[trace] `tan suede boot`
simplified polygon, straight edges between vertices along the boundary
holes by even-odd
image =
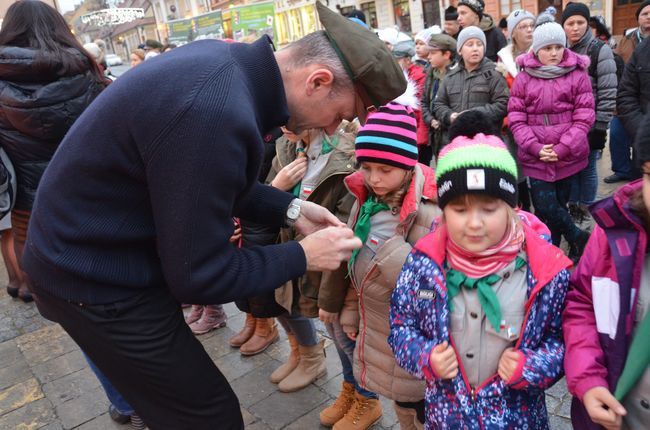
[[[279,367],[271,374],[270,379],[271,383],[277,384],[287,377],[298,365],[300,356],[299,353],[298,343],[295,335],[287,333],[287,336],[291,347],[290,354],[286,362]]]
[[[298,346],[300,356],[298,366],[285,378],[277,385],[281,392],[293,392],[301,389],[307,386],[318,378],[326,374],[324,343],[324,339],[313,346]]]
[[[255,330],[256,323],[256,319],[250,313],[246,313],[245,323],[242,329],[237,333],[230,338],[229,341],[230,346],[237,348],[241,347],[245,343],[252,337]]]
[[[400,427],[401,430],[423,430],[423,424],[418,421],[417,417],[417,413],[415,409],[411,408],[402,407],[394,402],[393,404]]]
[[[250,356],[258,354],[262,352],[279,339],[279,333],[274,318],[257,318],[254,332],[252,337],[240,347],[240,353],[245,356]]]
[[[380,401],[376,399],[367,398],[358,393],[355,392],[355,399],[350,409],[343,418],[336,423],[333,427],[333,430],[365,430],[369,428],[374,424],[381,419],[382,413],[382,409]]]
[[[354,401],[355,388],[353,384],[343,381],[341,391],[335,402],[320,413],[320,422],[323,426],[332,427],[337,422],[342,419],[351,407]]]

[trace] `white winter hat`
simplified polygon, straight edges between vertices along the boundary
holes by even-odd
[[[513,32],[519,23],[524,20],[527,19],[535,20],[535,16],[531,13],[523,9],[519,9],[514,11],[506,18],[508,31],[511,38]]]
[[[473,39],[477,39],[481,40],[484,46],[486,45],[486,38],[484,33],[479,27],[473,26],[469,26],[461,31],[458,36],[457,43],[457,50],[459,54],[462,48],[462,47],[468,40]]]
[[[552,16],[542,14],[538,19],[533,35],[532,50],[536,55],[540,49],[546,46],[553,45],[558,45],[566,47],[566,35],[562,26],[554,21]]]
[[[442,30],[438,25],[434,25],[434,26],[427,28],[424,29],[417,33],[414,39],[415,41],[420,40],[422,40],[427,45],[432,35],[437,34],[441,34]]]

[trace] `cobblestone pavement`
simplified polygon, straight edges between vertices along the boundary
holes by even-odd
[[[129,427],[114,424],[107,414],[108,402],[97,380],[88,367],[78,347],[59,326],[42,319],[33,304],[26,304],[12,299],[1,291],[0,296],[0,430],[52,430],[69,429],[92,430],[125,430]],[[318,414],[338,393],[342,381],[337,355],[331,342],[327,340],[327,375],[298,393],[287,394],[279,392],[276,386],[268,381],[269,374],[287,358],[289,349],[284,334],[278,342],[259,355],[245,358],[228,346],[227,339],[242,327],[244,316],[231,304],[225,306],[229,318],[227,327],[199,337],[206,350],[231,383],[240,400],[247,429],[319,429]],[[552,430],[572,429],[569,421],[571,396],[567,393],[566,384],[562,380],[546,392]],[[397,429],[396,419],[390,403],[383,399],[384,416],[372,429]],[[610,194],[616,187],[602,184],[602,178],[609,173],[608,153],[599,163],[601,182],[599,192],[600,197]],[[0,285],[6,285],[6,276],[3,270],[0,274]],[[319,325],[319,331],[325,336],[324,328]]]

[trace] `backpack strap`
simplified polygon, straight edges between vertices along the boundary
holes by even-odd
[[[600,51],[604,45],[604,42],[594,37],[590,43],[587,50],[587,54],[590,59],[590,65],[588,71],[589,75],[595,80],[597,80],[597,68],[600,52]]]

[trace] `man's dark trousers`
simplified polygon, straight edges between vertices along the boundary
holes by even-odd
[[[59,323],[134,408],[151,430],[206,430],[210,429],[239,430],[244,428],[238,399],[226,380],[186,324],[180,306],[165,288],[148,288],[124,301],[103,305],[88,305],[69,302],[53,296],[35,287],[35,300],[41,314],[51,320]]]

